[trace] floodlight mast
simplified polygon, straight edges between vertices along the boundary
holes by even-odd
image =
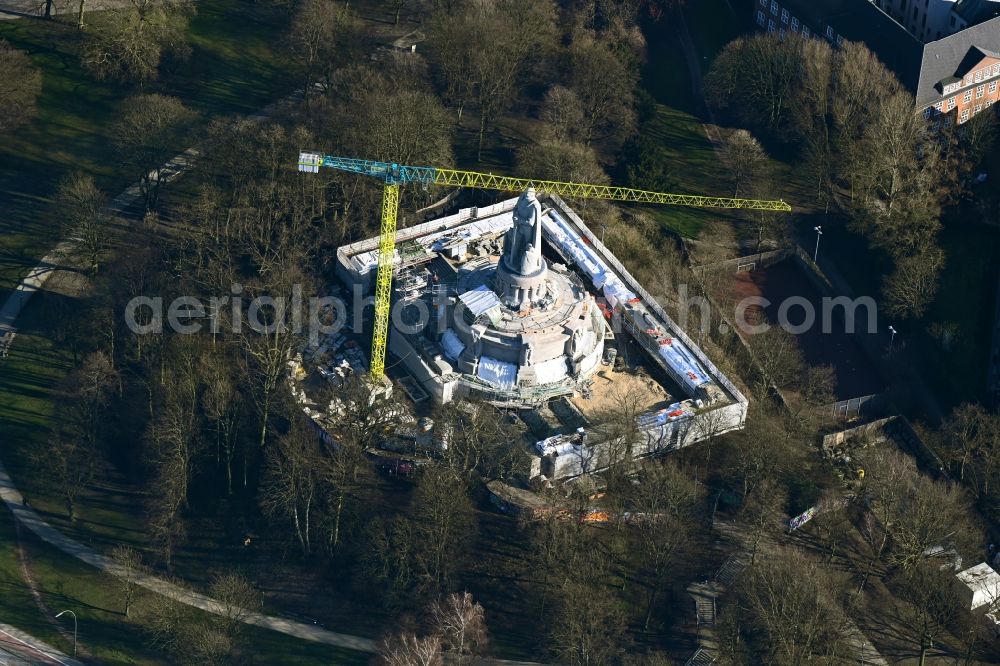
[[[762,200],[663,193],[624,187],[514,177],[464,170],[408,165],[326,155],[318,152],[300,152],[298,170],[307,173],[318,173],[321,167],[378,178],[384,183],[375,296],[375,317],[370,368],[371,378],[378,380],[384,375],[390,311],[392,281],[400,184],[418,183],[514,192],[534,188],[536,192],[572,197],[628,202],[676,205],[694,207],[790,212],[792,208],[782,200]]]

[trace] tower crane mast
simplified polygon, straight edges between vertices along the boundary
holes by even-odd
[[[390,312],[394,257],[400,185],[418,183],[513,192],[534,188],[536,192],[563,196],[625,202],[677,205],[692,207],[790,212],[792,208],[782,200],[763,200],[664,193],[624,187],[515,177],[472,171],[424,166],[415,166],[327,155],[315,152],[301,152],[297,169],[302,172],[317,174],[322,167],[377,178],[383,182],[383,196],[375,293],[375,316],[370,369],[372,379],[380,379],[384,374]]]

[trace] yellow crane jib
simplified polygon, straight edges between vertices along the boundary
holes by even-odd
[[[624,187],[523,178],[454,169],[407,165],[325,155],[318,152],[300,152],[298,171],[317,174],[322,167],[379,178],[384,184],[375,297],[375,316],[370,373],[374,379],[380,379],[384,372],[391,302],[392,278],[400,185],[412,182],[513,192],[534,188],[537,192],[572,197],[614,201],[676,205],[695,207],[791,212],[791,207],[782,200],[762,200],[663,193]]]

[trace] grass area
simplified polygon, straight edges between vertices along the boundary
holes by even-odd
[[[690,114],[663,104],[657,104],[655,116],[642,127],[642,139],[656,142],[664,149],[671,165],[674,190],[679,193],[715,196],[731,196],[728,174],[713,149],[699,120]],[[668,229],[688,238],[696,238],[704,226],[728,219],[735,219],[729,212],[715,209],[692,208],[677,206],[649,206],[644,210]]]
[[[52,246],[60,234],[60,224],[47,212],[47,201],[59,180],[75,169],[91,173],[109,194],[117,194],[132,178],[117,168],[109,136],[118,105],[133,90],[111,82],[97,82],[81,70],[76,54],[80,38],[75,28],[63,22],[24,19],[0,21],[0,38],[29,53],[34,65],[43,72],[43,86],[35,121],[4,137],[0,145],[0,207],[5,213],[0,220],[0,290],[10,289]],[[286,68],[278,62],[280,38],[286,19],[264,7],[233,0],[206,0],[198,3],[198,14],[190,24],[191,59],[163,75],[162,81],[149,89],[177,96],[207,116],[253,111],[290,89]]]
[[[655,113],[640,126],[640,136],[661,146],[669,162],[675,192],[711,195],[726,195],[730,187],[729,174],[719,160],[698,116],[702,105],[694,96],[690,70],[678,42],[673,22],[664,21],[646,26],[647,46],[647,61],[641,73],[641,87],[655,100]],[[697,238],[704,226],[729,217],[725,212],[694,208],[651,206],[644,210],[666,228],[684,237]],[[691,12],[697,15],[704,10],[698,9]],[[716,0],[707,4],[717,4]]]

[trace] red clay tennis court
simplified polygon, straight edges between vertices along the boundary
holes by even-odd
[[[884,384],[853,335],[846,332],[843,318],[839,315],[832,318],[828,333],[823,333],[822,318],[822,297],[792,260],[786,260],[749,272],[736,273],[732,288],[738,300],[750,296],[762,297],[771,303],[763,309],[767,320],[772,325],[777,324],[779,307],[783,301],[794,296],[805,298],[812,304],[817,317],[814,325],[796,337],[805,359],[810,365],[830,365],[834,367],[837,381],[836,394],[838,401],[878,393],[884,390]],[[805,316],[802,307],[794,306],[788,310],[789,324],[796,325],[802,323]],[[857,311],[856,330],[867,331],[866,311],[862,308]]]

